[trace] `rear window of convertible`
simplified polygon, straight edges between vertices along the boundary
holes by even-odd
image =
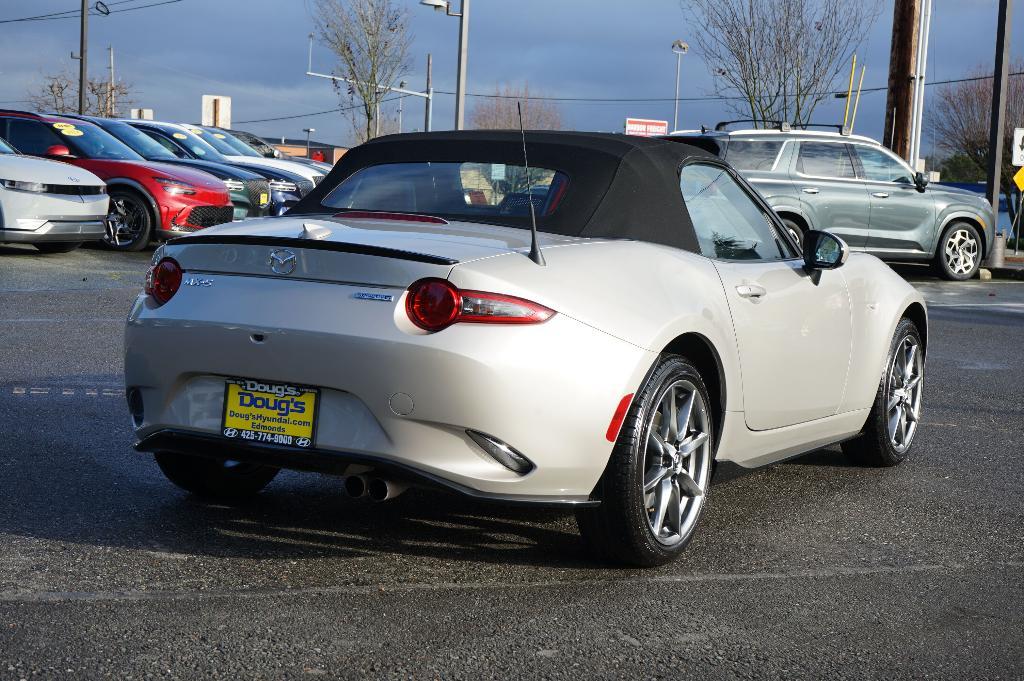
[[[323,199],[322,206],[337,209],[404,212],[484,218],[491,216],[529,217],[529,206],[532,201],[537,217],[552,215],[561,202],[569,182],[568,176],[559,171],[531,167],[528,175],[524,166],[475,162],[404,162],[365,167],[349,176]]]

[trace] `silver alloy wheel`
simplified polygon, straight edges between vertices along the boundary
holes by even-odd
[[[111,200],[107,218],[105,241],[109,244],[118,246],[124,243],[130,243],[139,237],[142,227],[141,223],[144,218],[142,213],[144,209],[131,199],[118,198]]]
[[[709,430],[710,422],[706,405],[700,393],[690,381],[678,380],[664,388],[656,403],[657,409],[648,423],[645,442],[643,498],[650,530],[659,542],[668,546],[677,544],[689,535],[704,503],[711,470],[711,442]]]
[[[904,453],[909,447],[916,432],[919,421],[923,386],[923,360],[916,340],[909,336],[901,342],[894,355],[888,374],[887,405],[888,435],[891,443],[897,453]]]
[[[966,228],[952,230],[944,246],[944,254],[948,267],[953,274],[966,274],[972,271],[978,259],[979,245],[974,235]]]

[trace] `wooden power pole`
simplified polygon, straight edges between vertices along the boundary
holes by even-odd
[[[916,58],[918,49],[918,25],[920,21],[921,0],[895,0],[894,7],[884,133],[883,143],[899,156],[905,159],[909,157],[913,107],[913,80],[917,69]]]

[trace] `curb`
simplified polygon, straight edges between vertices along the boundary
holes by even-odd
[[[988,279],[1011,280],[1024,281],[1024,268],[1004,267],[994,268],[996,267],[990,267],[979,270],[979,275],[982,280]],[[986,272],[990,275],[988,277],[984,276]]]

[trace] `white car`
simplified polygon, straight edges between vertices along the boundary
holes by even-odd
[[[90,171],[65,163],[23,156],[0,138],[0,242],[29,243],[44,253],[70,252],[85,242],[102,239],[105,233],[109,199],[104,182]]]
[[[325,177],[325,172],[318,168],[305,163],[278,158],[267,158],[257,153],[243,154],[241,149],[232,145],[229,141],[227,134],[216,128],[185,124],[178,124],[184,128],[197,135],[213,147],[231,162],[239,163],[276,169],[299,175],[316,185]]]
[[[807,232],[802,253],[765,201],[724,162],[694,147],[673,141],[587,133],[520,133],[475,131],[383,137],[349,151],[319,187],[281,218],[251,220],[170,241],[160,248],[126,325],[125,390],[140,451],[152,452],[168,479],[194,494],[231,499],[258,493],[283,468],[343,474],[347,493],[385,501],[412,484],[447,488],[480,500],[575,507],[581,532],[601,554],[632,565],[656,565],[676,557],[691,537],[705,504],[716,460],[757,467],[835,443],[864,464],[892,466],[906,459],[919,425],[928,322],[922,296],[876,257],[854,252],[828,232]]]

